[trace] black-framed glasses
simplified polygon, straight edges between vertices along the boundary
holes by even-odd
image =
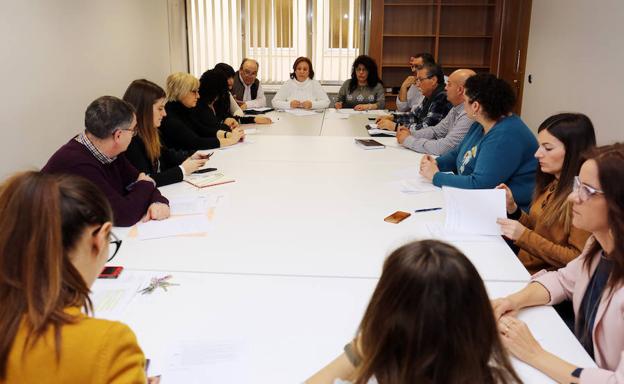
[[[138,133],[137,129],[136,128],[134,129],[118,129],[121,131],[126,131],[131,132],[132,137],[136,136]]]
[[[430,76],[422,78],[418,77],[415,79],[415,83],[418,83],[432,78],[435,76]]]
[[[107,262],[110,262],[116,255],[117,254],[122,243],[122,240],[117,237],[112,231],[109,236],[110,236],[109,255]]]
[[[573,186],[573,193],[577,194],[581,202],[585,202],[595,195],[600,194],[604,194],[604,191],[596,189],[585,184],[580,181],[579,176],[575,176]]]

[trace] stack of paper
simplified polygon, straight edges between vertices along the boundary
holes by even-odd
[[[163,220],[151,220],[147,222],[138,224],[138,238],[143,240],[178,236],[183,235],[198,235],[205,234],[211,228],[211,222],[206,215],[186,215],[184,216],[173,216]]]
[[[497,218],[506,218],[505,191],[501,189],[471,190],[447,187],[442,188],[445,203],[446,219],[445,226],[445,230],[451,233],[466,233],[478,235],[501,235],[500,226],[496,222]]]
[[[312,110],[298,109],[288,109],[284,111],[295,116],[310,116],[319,114],[320,113]]]

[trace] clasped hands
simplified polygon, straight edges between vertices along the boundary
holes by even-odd
[[[312,109],[312,102],[308,100],[305,101],[293,100],[291,101],[290,102],[290,107],[294,109],[297,108],[308,109]]]

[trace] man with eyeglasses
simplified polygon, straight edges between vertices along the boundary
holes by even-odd
[[[232,87],[232,94],[242,110],[246,109],[266,107],[266,98],[262,87],[257,77],[259,68],[259,64],[255,59],[245,58],[242,62],[239,69],[236,73],[234,79],[234,83]]]
[[[410,70],[413,73],[404,80],[400,88],[396,101],[396,109],[400,112],[407,112],[412,110],[419,106],[424,98],[424,97],[416,84],[417,72],[425,63],[435,64],[435,61],[433,57],[430,53],[418,53],[409,58]]]
[[[435,64],[425,63],[422,68],[417,71],[417,76],[415,82],[424,97],[423,101],[415,110],[411,112],[380,116],[377,120],[377,124],[379,128],[393,131],[397,131],[401,128],[409,128],[410,132],[415,132],[426,127],[435,126],[448,114],[452,107],[452,105],[447,99],[444,76],[442,69],[439,65]]]
[[[85,114],[85,131],[76,136],[54,153],[42,170],[42,172],[59,174],[64,173],[82,176],[96,184],[108,198],[114,212],[114,224],[118,226],[130,226],[141,220],[161,220],[169,217],[168,200],[160,194],[153,179],[143,173],[139,173],[123,154],[136,132],[136,119],[134,107],[121,99],[111,96],[103,96],[92,102],[88,107]]]

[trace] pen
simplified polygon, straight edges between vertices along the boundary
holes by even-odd
[[[440,210],[443,208],[441,207],[437,207],[433,208],[430,208],[418,209],[413,212],[417,213],[422,212],[426,212]]]
[[[128,191],[132,190],[133,187],[140,181],[142,180],[137,180],[129,184],[124,188]]]

